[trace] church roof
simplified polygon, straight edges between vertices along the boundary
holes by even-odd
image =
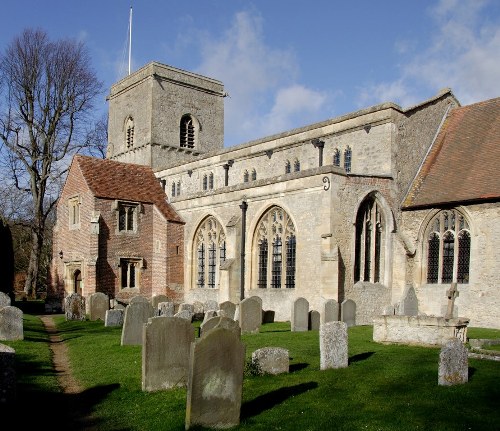
[[[141,165],[126,163],[80,155],[76,155],[72,161],[78,165],[87,184],[94,196],[101,198],[126,200],[137,202],[154,204],[167,219],[167,220],[182,223],[184,222],[174,209],[166,200],[165,194],[158,180],[150,167]]]
[[[452,110],[444,122],[419,171],[403,203],[403,209],[436,206],[447,204],[469,203],[496,200],[500,199],[500,98],[495,98],[478,103],[456,108]]]

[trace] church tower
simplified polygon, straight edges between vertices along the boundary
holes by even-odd
[[[107,159],[150,166],[156,171],[190,160],[195,156],[222,149],[224,128],[224,93],[223,84],[216,80],[155,62],[152,62],[113,85],[108,97],[109,107]]]

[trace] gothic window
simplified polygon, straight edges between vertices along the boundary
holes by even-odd
[[[209,178],[208,182],[209,181],[208,187],[211,191],[214,187],[214,177],[213,173],[211,173],[209,174]]]
[[[360,281],[372,282],[373,283],[382,282],[381,277],[383,266],[383,256],[382,251],[384,246],[383,241],[385,229],[382,212],[375,198],[370,195],[361,205],[356,218],[355,241],[355,255],[354,276],[355,282]]]
[[[139,280],[141,263],[141,259],[120,258],[120,283],[122,289],[129,288],[139,288]]]
[[[287,174],[291,173],[291,164],[289,160],[287,160],[285,166],[285,173]]]
[[[203,190],[207,190],[208,188],[208,178],[206,174],[203,177]]]
[[[337,167],[340,167],[340,159],[341,155],[340,154],[340,150],[336,148],[333,157],[333,165]]]
[[[196,260],[195,266],[196,270],[196,286],[199,288],[218,288],[220,281],[220,266],[226,259],[226,239],[224,231],[221,225],[213,216],[210,216],[201,223],[196,232],[195,237],[195,242],[193,254]]]
[[[176,196],[176,185],[175,180],[172,184],[172,187],[171,196],[174,197]]]
[[[273,206],[263,216],[259,222],[254,239],[255,248],[257,253],[256,271],[257,281],[258,288],[295,288],[296,258],[296,237],[295,228],[290,217],[281,207]]]
[[[445,210],[436,214],[429,224],[429,229],[427,235],[426,257],[427,267],[427,283],[431,284],[442,283],[449,284],[453,282],[462,283],[469,283],[470,254],[471,240],[469,226],[463,215],[456,210]]]
[[[69,215],[69,225],[70,229],[78,229],[80,226],[80,199],[79,197],[76,197],[69,199],[68,203]]]
[[[190,115],[185,115],[181,118],[180,127],[180,147],[187,148],[194,148],[195,144],[195,127],[193,119]]]
[[[126,137],[125,135],[126,141],[126,147],[129,148],[133,147],[134,143],[134,125],[133,118],[129,117],[126,122],[126,128],[125,126],[126,133]]]
[[[246,170],[244,171],[243,182],[245,182],[245,183],[249,181],[249,174],[248,170]]]
[[[295,159],[294,164],[294,170],[295,172],[299,172],[301,168],[300,165],[300,161],[297,159]]]
[[[181,193],[181,184],[180,179],[177,183],[177,195],[178,197]]]
[[[254,169],[253,168],[251,175],[252,182],[253,180],[254,182],[257,178],[256,170]]]
[[[137,204],[120,202],[118,205],[118,231],[123,232],[135,232],[137,229],[137,216],[138,206]]]
[[[351,165],[352,151],[350,147],[349,148],[348,146],[344,152],[344,168],[347,173],[351,172]]]

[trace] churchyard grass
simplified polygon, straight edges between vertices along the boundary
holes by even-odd
[[[463,385],[438,387],[439,348],[430,348],[380,344],[372,341],[372,326],[349,327],[349,367],[341,369],[320,370],[319,331],[290,332],[290,323],[263,324],[260,334],[247,334],[242,336],[248,360],[253,351],[262,347],[281,347],[289,350],[291,373],[274,376],[245,375],[240,425],[235,430],[385,430],[423,430],[427,431],[490,430],[498,429],[500,421],[500,362],[469,358],[469,382]],[[82,395],[65,395],[92,417],[95,430],[184,430],[186,399],[186,388],[149,393],[141,391],[141,346],[120,346],[121,328],[104,327],[101,321],[66,321],[63,316],[54,316],[59,332],[68,347],[73,374],[86,390]],[[48,343],[37,317],[25,315],[25,341],[5,342],[15,348],[19,367],[21,387],[19,396],[23,403],[26,391],[32,390],[41,397],[39,403],[53,400],[54,378],[49,371]],[[469,327],[469,336],[475,338],[500,338],[500,331]],[[57,416],[57,403],[49,407],[51,416]]]

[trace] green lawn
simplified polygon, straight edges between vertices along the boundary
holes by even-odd
[[[349,368],[320,371],[318,331],[291,333],[289,323],[264,324],[261,333],[242,337],[248,358],[259,347],[283,347],[290,351],[290,374],[275,376],[245,376],[239,430],[398,430],[444,430],[500,430],[500,361],[469,359],[469,380],[467,384],[449,387],[437,386],[439,349],[379,344],[372,341],[372,326],[349,327]],[[141,346],[120,346],[121,328],[105,328],[102,322],[65,321],[63,316],[55,316],[58,328],[68,347],[74,374],[86,390],[79,395],[64,395],[57,390],[54,373],[50,369],[48,340],[38,317],[25,315],[25,340],[5,343],[15,348],[18,367],[18,401],[9,413],[16,416],[19,429],[46,423],[53,429],[135,430],[184,430],[186,395],[185,389],[148,393],[141,391]],[[500,331],[470,327],[468,334],[470,338],[500,338]]]

